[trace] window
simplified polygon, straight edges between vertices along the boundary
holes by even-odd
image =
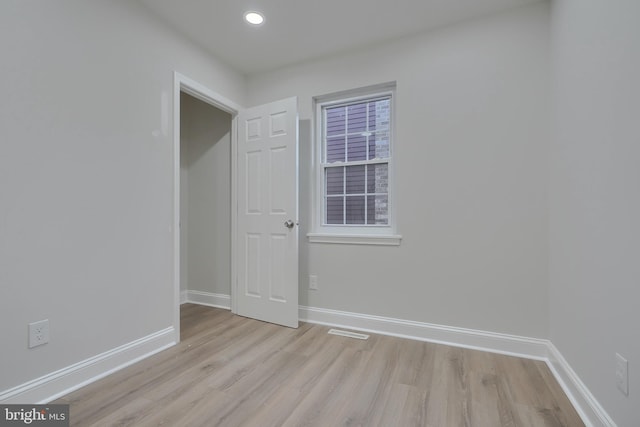
[[[387,84],[387,90],[356,97],[334,97],[324,100],[316,100],[318,157],[316,211],[316,233],[309,233],[310,242],[345,243],[344,235],[348,236],[347,243],[399,244],[399,236],[394,235],[392,196],[392,148],[393,92]]]
[[[328,225],[388,225],[388,171],[390,152],[390,97],[362,100],[343,105],[323,107],[323,151],[324,207],[323,224]]]

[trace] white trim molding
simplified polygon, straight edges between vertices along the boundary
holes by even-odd
[[[0,403],[4,404],[19,403],[31,403],[42,404],[47,403],[128,366],[170,347],[176,344],[174,338],[175,332],[172,326],[87,359],[7,390],[0,392]]]
[[[299,306],[299,315],[300,321],[354,330],[436,343],[544,361],[547,365],[587,427],[618,427],[591,393],[551,341],[544,339],[532,338],[485,331],[391,318],[315,307]]]
[[[231,310],[231,296],[226,294],[221,294],[191,290],[183,291],[184,295],[183,303],[192,303],[202,305]]]
[[[210,105],[228,113],[232,116],[231,151],[232,151],[231,168],[232,177],[231,182],[231,229],[236,230],[236,181],[235,177],[237,158],[236,148],[237,130],[237,114],[242,109],[240,105],[216,92],[202,84],[174,70],[173,101],[173,222],[172,226],[173,242],[173,267],[174,301],[173,326],[176,342],[180,342],[180,306],[183,302],[180,284],[180,157],[180,131],[181,117],[180,93],[182,92],[194,97]],[[235,252],[235,230],[231,236],[231,275],[232,283],[236,283]],[[230,292],[235,295],[235,285]]]
[[[312,149],[311,180],[312,184],[311,203],[311,232],[307,235],[310,243],[354,244],[361,245],[400,245],[401,239],[397,232],[397,220],[395,174],[395,117],[396,81],[379,84],[313,97],[314,136],[312,140]],[[387,158],[343,162],[342,166],[383,163],[388,165],[388,190],[387,194],[388,202],[388,224],[384,225],[346,224],[338,225],[324,224],[323,211],[325,205],[324,182],[324,175],[326,167],[341,166],[337,163],[326,163],[324,159],[324,141],[325,137],[323,128],[325,121],[324,114],[325,108],[348,105],[354,103],[375,101],[388,98],[390,107],[389,128],[389,154]]]
[[[559,351],[550,341],[549,344],[549,352],[547,364],[567,396],[581,417],[587,427],[616,427],[615,423],[582,381]]]
[[[318,233],[308,233],[307,236],[310,243],[346,244],[359,245],[399,246],[402,239],[402,235],[357,235]]]
[[[299,319],[306,322],[361,331],[449,345],[539,360],[545,360],[547,356],[548,340],[533,338],[455,327],[399,319],[313,307],[299,306]]]
[[[454,346],[544,361],[547,365],[587,427],[618,427],[575,372],[557,348],[549,340],[413,321],[315,307],[299,306],[299,321],[341,328]],[[176,344],[174,327],[170,327],[49,374],[10,389],[0,392],[0,403],[47,403]],[[231,295],[188,290],[181,292],[181,301],[226,309],[231,309]]]

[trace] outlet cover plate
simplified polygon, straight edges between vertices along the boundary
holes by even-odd
[[[312,290],[318,290],[318,279],[317,275],[309,275],[309,289]]]
[[[31,348],[45,344],[49,342],[49,320],[45,319],[37,322],[29,323],[28,328],[29,348]]]
[[[628,361],[623,357],[620,354],[616,353],[616,384],[618,389],[626,396],[628,396]]]

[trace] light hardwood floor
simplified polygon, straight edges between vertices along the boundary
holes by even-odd
[[[323,426],[429,426],[438,427],[461,426],[585,426],[544,363],[508,356],[373,334],[367,341],[326,334],[329,328],[304,323],[297,329],[290,329],[233,315],[229,311],[185,303],[181,309],[182,340],[180,344],[65,396],[53,403],[70,403],[71,426]]]

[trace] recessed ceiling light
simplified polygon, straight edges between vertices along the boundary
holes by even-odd
[[[245,13],[244,17],[247,22],[253,25],[259,25],[263,23],[264,22],[264,18],[262,14],[258,13],[258,12],[251,11],[246,13]]]

